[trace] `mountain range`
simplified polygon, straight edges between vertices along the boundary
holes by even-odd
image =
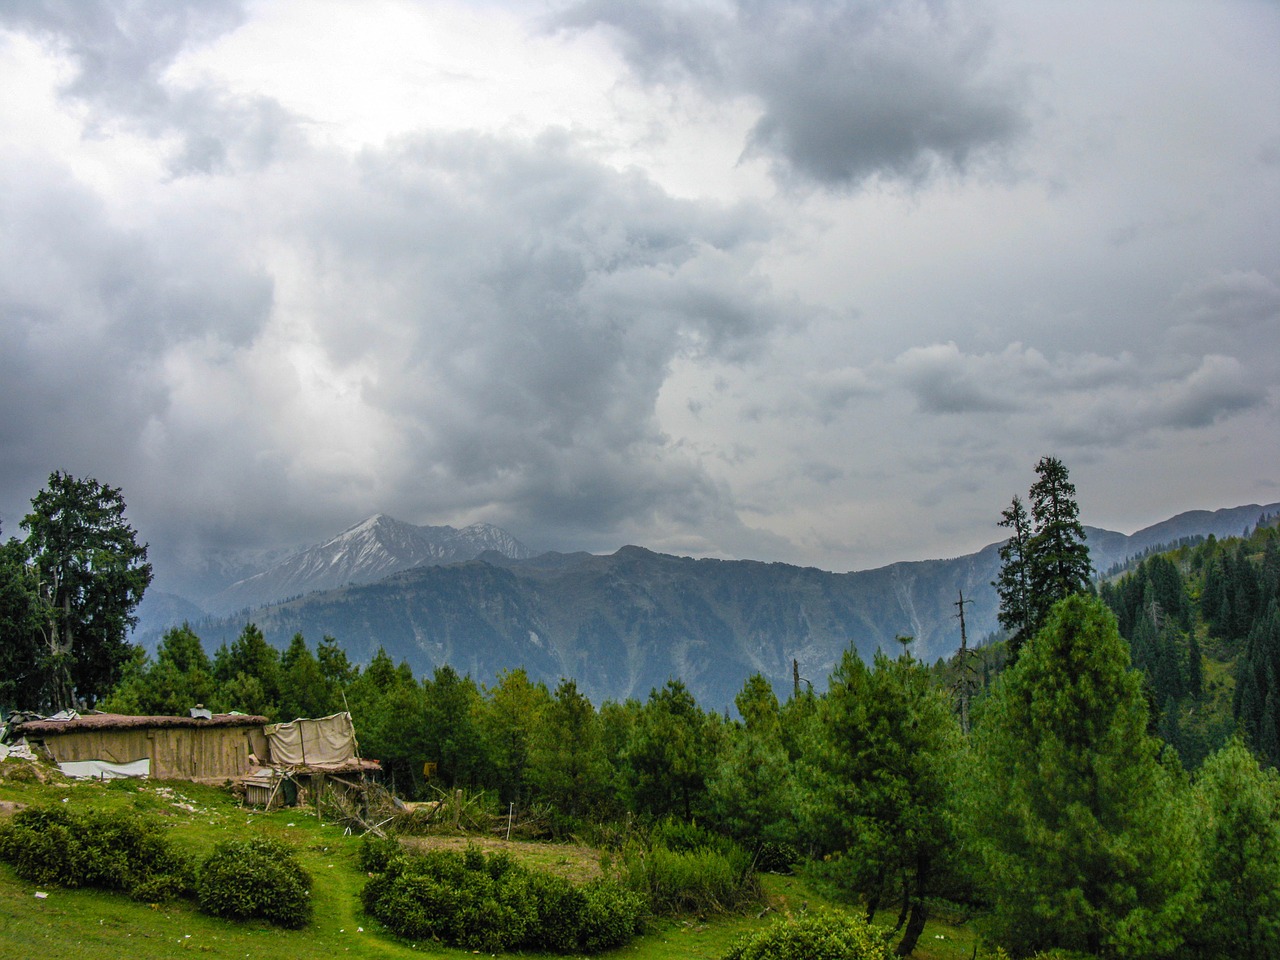
[[[821,687],[848,645],[867,658],[878,648],[895,651],[898,636],[912,636],[912,651],[926,661],[951,655],[961,643],[957,604],[962,592],[971,644],[996,630],[997,599],[991,584],[999,569],[998,543],[959,558],[897,563],[867,571],[837,573],[779,563],[675,557],[629,545],[610,555],[533,553],[503,530],[484,523],[465,528],[417,527],[379,514],[222,591],[203,608],[214,615],[199,619],[184,614],[211,649],[233,639],[250,619],[279,647],[300,631],[313,645],[326,635],[337,638],[354,662],[367,662],[380,646],[420,676],[445,663],[485,684],[506,669],[523,666],[532,678],[553,684],[568,676],[594,701],[642,697],[671,678],[680,678],[705,707],[727,707],[749,674],[760,671],[782,692],[792,684],[794,663],[801,677]],[[1263,515],[1280,511],[1279,503],[1184,513],[1130,535],[1086,526],[1094,567],[1100,571],[1156,547],[1195,537],[1237,535],[1250,531]]]

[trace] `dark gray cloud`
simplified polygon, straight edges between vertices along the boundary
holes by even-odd
[[[652,512],[705,512],[724,495],[667,446],[655,418],[655,402],[673,360],[682,356],[740,363],[756,353],[788,315],[750,266],[769,225],[760,210],[672,199],[641,174],[616,172],[580,156],[558,135],[528,145],[466,135],[414,137],[360,159],[358,172],[298,212],[293,243],[314,246],[327,271],[330,301],[340,308],[317,319],[318,333],[332,362],[346,365],[364,358],[378,371],[368,397],[414,437],[410,469],[428,470],[439,482],[421,491],[417,511],[471,508],[489,501],[537,526],[542,537],[614,530]]]
[[[873,177],[919,183],[941,170],[966,171],[976,160],[1002,151],[1027,128],[1025,88],[1016,75],[995,73],[988,62],[989,28],[968,5],[910,0],[781,3],[747,0],[720,6],[617,0],[590,0],[572,5],[555,23],[571,29],[602,25],[610,29],[637,75],[648,83],[690,81],[718,96],[747,96],[758,100],[763,110],[745,145],[745,154],[770,158],[780,179],[798,178],[831,186],[855,186]]]

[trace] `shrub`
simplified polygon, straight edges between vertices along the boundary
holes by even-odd
[[[780,920],[764,930],[740,939],[725,956],[724,960],[890,960],[889,933],[871,926],[858,916],[827,911],[819,911],[802,917]]]
[[[642,921],[647,905],[645,897],[611,881],[604,880],[591,882],[582,888],[583,900],[577,931],[578,946],[583,952],[591,953],[623,945],[628,942],[641,931]]]
[[[138,816],[126,813],[76,812],[61,806],[23,809],[0,828],[0,858],[10,863],[21,878],[35,883],[122,891],[139,900],[153,902],[188,895],[192,887],[190,863],[173,851],[157,828]]]
[[[530,871],[504,853],[487,856],[474,846],[463,853],[436,851],[414,857],[388,857],[385,871],[368,881],[362,895],[365,909],[398,935],[414,940],[431,939],[474,950],[493,952],[530,948],[561,953],[594,952],[628,942],[637,932],[644,909],[644,899],[614,883],[602,881],[577,887],[560,877]]]
[[[197,884],[197,896],[201,909],[213,915],[234,920],[261,918],[283,927],[296,929],[305,926],[311,915],[310,878],[287,847],[277,841],[260,838],[219,843],[200,868]]]
[[[362,870],[374,873],[381,873],[386,871],[390,863],[395,859],[403,856],[403,849],[398,841],[392,838],[384,837],[377,837],[372,834],[365,834],[361,842],[359,853],[359,862]]]

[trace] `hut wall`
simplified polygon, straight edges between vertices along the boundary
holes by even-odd
[[[46,747],[57,762],[99,760],[123,764],[152,757],[147,730],[142,728],[80,731],[57,735],[45,735],[43,739]]]
[[[225,779],[243,775],[249,768],[250,743],[245,728],[199,728],[181,727],[150,730],[153,747],[152,760],[152,776],[163,779]]]
[[[115,729],[73,732],[44,736],[45,745],[57,762],[99,760],[122,764],[144,759],[151,760],[151,776],[158,779],[219,780],[242,776],[248,769],[252,727],[199,727]]]

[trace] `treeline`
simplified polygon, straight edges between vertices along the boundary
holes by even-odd
[[[1270,767],[1280,765],[1280,593],[1280,529],[1260,524],[1250,537],[1219,540],[1212,538],[1145,559],[1134,571],[1100,586],[1100,595],[1116,616],[1121,634],[1129,641],[1133,665],[1142,672],[1154,730],[1178,751],[1187,767],[1194,768],[1238,730],[1252,748]]]

